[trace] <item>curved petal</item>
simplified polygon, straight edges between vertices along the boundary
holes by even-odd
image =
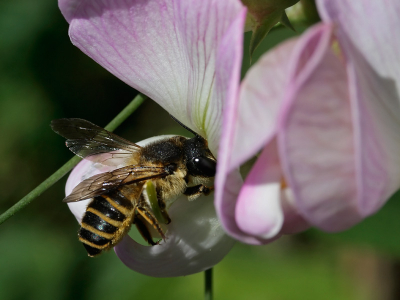
[[[343,49],[347,54],[352,51],[349,47],[352,47],[344,41],[351,41],[353,46],[379,76],[393,78],[396,82],[398,92],[400,89],[400,36],[397,31],[400,27],[400,2],[396,0],[374,1],[332,0],[317,0],[318,10],[322,19],[326,22],[334,22],[337,26],[336,33]]]
[[[77,8],[80,4],[82,0],[58,0],[58,4],[61,11],[64,17],[67,21],[69,23],[70,23],[74,16],[75,12]]]
[[[317,25],[311,29],[301,38],[293,56],[295,61],[290,79],[286,100],[288,104],[283,116],[279,134],[280,156],[286,179],[293,192],[297,207],[302,215],[311,223],[327,231],[334,231],[346,229],[362,219],[357,208],[357,197],[356,168],[354,143],[355,139],[353,129],[351,109],[344,65],[332,52],[330,48],[331,44],[332,27],[328,25]]]
[[[151,247],[140,245],[127,236],[114,248],[117,254],[126,265],[134,270],[150,276],[159,277],[182,276],[202,271],[218,263],[230,250],[235,242],[225,234],[219,222],[214,209],[212,196],[207,197],[201,197],[195,201],[189,202],[186,197],[181,197],[169,210],[172,221],[168,226],[167,240],[159,245]],[[74,169],[68,179],[66,187],[67,196],[79,182],[96,174],[112,170],[113,167],[96,164],[88,160],[82,160]],[[88,204],[91,199],[68,204],[71,211],[80,223]],[[160,136],[147,139],[136,144],[143,145],[168,136]]]
[[[216,210],[220,221],[224,229],[228,234],[236,239],[248,244],[261,245],[271,242],[278,238],[279,236],[266,240],[255,236],[250,235],[244,232],[239,228],[235,218],[237,200],[243,181],[241,176],[238,170],[235,170],[227,174],[224,178],[220,177],[215,179],[215,186],[217,186],[217,180],[221,180],[218,185],[220,188],[216,188],[214,193]],[[221,185],[222,179],[225,184]],[[222,200],[224,201],[217,201],[217,199]]]
[[[217,116],[221,113],[223,99],[214,97],[215,73],[217,55],[221,42],[225,39],[224,49],[235,48],[241,44],[241,39],[229,37],[243,33],[237,30],[229,32],[230,27],[238,20],[244,24],[245,9],[239,0],[211,1],[177,0],[173,1],[157,0],[132,0],[118,1],[106,0],[102,1],[92,0],[70,1],[62,0],[59,7],[70,21],[70,36],[73,43],[102,66],[129,85],[150,97],[187,126],[208,139],[208,130],[219,136],[219,124],[209,124],[218,120]],[[233,57],[229,54],[230,64],[235,65],[240,56]],[[229,73],[219,79],[229,80]],[[231,70],[229,66],[222,72]]]
[[[239,175],[237,169],[245,160],[256,154],[275,134],[277,125],[278,113],[285,88],[287,69],[289,68],[288,57],[295,44],[295,39],[282,44],[274,50],[267,53],[248,73],[241,86],[240,97],[234,95],[227,98],[223,118],[223,125],[218,160],[217,172],[215,182],[215,203],[218,215],[226,231],[232,236],[244,242],[252,244],[264,244],[266,240],[255,237],[243,232],[238,226],[235,219],[235,208],[240,189],[242,185],[242,180]]]
[[[189,202],[185,197],[179,198],[169,211],[172,221],[168,226],[167,240],[162,242],[158,245],[150,247],[141,245],[134,241],[131,237],[127,236],[115,247],[115,251],[118,256],[125,265],[134,270],[143,274],[156,277],[167,277],[187,275],[203,271],[217,264],[230,250],[234,244],[234,240],[227,236],[221,226],[216,215],[213,203],[213,199],[210,197],[201,197],[195,201]]]
[[[351,52],[347,52],[347,70],[349,81],[349,90],[354,112],[353,119],[356,135],[356,166],[358,185],[358,207],[361,215],[367,216],[377,211],[400,186],[400,172],[399,168],[400,162],[400,98],[394,81],[388,78],[383,78],[375,71],[358,51],[349,41],[346,48]]]
[[[215,81],[215,87],[211,101],[213,103],[214,107],[207,116],[206,123],[208,125],[206,129],[210,149],[214,154],[218,154],[218,147],[220,143],[220,139],[222,118],[222,113],[228,108],[226,107],[229,103],[228,99],[236,99],[238,94],[242,62],[243,46],[243,29],[247,11],[243,10],[237,19],[232,23],[222,40],[217,55]]]
[[[319,50],[314,51],[314,60],[310,60],[305,68],[296,76],[291,77],[291,86],[288,98],[291,104],[284,118],[280,143],[282,151],[281,157],[287,178],[294,193],[297,205],[301,213],[313,224],[327,231],[337,231],[346,229],[373,213],[383,205],[386,201],[400,186],[400,173],[397,167],[400,163],[398,155],[400,148],[400,117],[399,98],[394,81],[380,76],[371,66],[350,40],[339,36],[339,41],[345,54],[343,62],[330,51],[330,30],[324,29],[330,24],[315,27],[303,38],[303,42],[297,52],[306,52],[310,52],[309,40],[319,38]]]
[[[217,167],[217,172],[215,180],[215,191],[214,195],[215,199],[215,206],[217,214],[221,222],[224,229],[228,234],[237,239],[251,244],[255,240],[251,237],[248,241],[247,235],[242,232],[238,227],[235,220],[235,210],[236,200],[243,182],[242,178],[238,170],[236,170],[228,174],[221,172],[220,161],[219,159]],[[220,159],[224,157],[220,155]]]
[[[400,176],[398,168],[400,161],[399,156],[400,126],[400,58],[398,54],[400,50],[400,38],[396,30],[400,27],[400,2],[393,0],[363,3],[343,1],[319,1],[318,5],[323,19],[336,23],[336,34],[346,58],[350,97],[354,111],[354,126],[357,136],[356,147],[358,190],[359,190],[358,203],[361,214],[365,216],[373,213],[383,205],[391,194],[395,192],[400,186]]]
[[[281,187],[282,173],[279,161],[276,139],[273,139],[264,149],[247,177],[239,195],[236,206],[236,221],[240,229],[244,232],[250,235],[255,236],[261,239],[268,239],[277,235],[281,228],[283,223],[283,212],[281,206]]]
[[[296,206],[293,193],[290,188],[287,187],[282,190],[281,195],[281,204],[284,216],[284,222],[281,229],[280,234],[293,234],[301,232],[307,229],[311,226],[300,214]]]
[[[241,84],[239,97],[235,109],[235,117],[230,121],[234,124],[233,135],[233,141],[231,158],[229,168],[231,170],[236,168],[253,156],[265,145],[271,140],[276,133],[278,115],[283,102],[282,101],[285,91],[289,66],[289,58],[298,39],[291,39],[281,44],[263,56],[249,71]],[[225,130],[223,134],[227,134]]]

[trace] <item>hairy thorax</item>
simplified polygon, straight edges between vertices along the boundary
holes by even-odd
[[[154,180],[154,185],[155,183],[156,188],[160,190],[161,196],[164,199],[167,210],[178,197],[183,194],[187,186],[185,179],[186,175],[186,169],[179,169],[172,175],[166,176],[165,178]]]

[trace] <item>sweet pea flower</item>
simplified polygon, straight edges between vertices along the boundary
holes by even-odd
[[[236,95],[239,83],[242,54],[243,30],[246,14],[246,9],[239,0],[206,0],[202,1],[184,0],[126,0],[122,1],[102,0],[59,0],[59,6],[63,15],[70,24],[69,33],[72,43],[118,78],[155,101],[181,122],[208,140],[210,150],[217,156],[221,130],[221,118],[226,98]],[[186,198],[177,200],[169,211],[172,221],[168,226],[167,238],[158,245],[151,247],[140,245],[127,235],[114,249],[121,261],[130,268],[147,275],[159,277],[178,276],[199,272],[211,267],[221,260],[234,244],[233,240],[225,234],[217,218],[211,197],[202,197],[190,203]],[[85,159],[72,172],[66,188],[67,195],[82,180],[98,173],[111,170],[106,166],[98,166]],[[69,205],[79,222],[87,204],[82,202]]]
[[[400,109],[399,105],[400,73],[400,17],[400,3],[396,0],[379,1],[329,0],[317,0],[318,9],[323,22],[312,27],[300,37],[285,42],[263,56],[251,69],[242,83],[239,97],[228,99],[224,116],[217,175],[215,200],[217,212],[226,231],[235,238],[251,244],[265,244],[284,234],[293,233],[315,226],[327,232],[335,232],[347,229],[378,210],[400,186]],[[235,169],[260,151],[259,157],[242,186]]]

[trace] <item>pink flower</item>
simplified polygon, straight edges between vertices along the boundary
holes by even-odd
[[[216,156],[220,138],[222,113],[226,99],[235,96],[238,88],[242,55],[242,41],[246,10],[239,0],[226,0],[222,1],[208,0],[201,1],[185,0],[168,1],[164,0],[125,0],[121,1],[103,0],[59,0],[59,6],[65,18],[70,24],[69,32],[71,41],[85,53],[124,82],[150,97],[183,123],[208,140],[210,149]],[[178,199],[169,212],[172,222],[168,226],[167,239],[159,245],[148,247],[140,245],[127,236],[114,249],[123,263],[132,269],[148,275],[160,277],[185,275],[205,270],[220,261],[233,246],[234,241],[224,233],[216,215],[211,197],[203,197],[190,203],[185,199]],[[84,161],[72,172],[66,188],[67,195],[82,179],[108,170],[105,166],[99,171],[90,161]],[[69,205],[79,222],[85,210],[85,202]]]
[[[318,0],[317,4],[323,22],[311,28],[299,38],[287,41],[263,56],[249,72],[241,85],[240,96],[229,98],[224,115],[223,132],[221,139],[215,197],[216,209],[226,231],[232,236],[244,242],[255,244],[267,243],[283,234],[301,231],[312,225],[330,232],[345,230],[377,211],[400,186],[400,109],[399,105],[400,65],[400,18],[400,2],[393,0],[371,2],[348,0]],[[261,150],[261,153],[242,187],[235,169]]]

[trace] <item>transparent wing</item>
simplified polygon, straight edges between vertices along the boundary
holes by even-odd
[[[63,202],[76,202],[101,195],[113,190],[123,185],[155,178],[161,178],[166,176],[169,174],[164,167],[140,166],[128,166],[118,169],[93,176],[81,182],[73,189],[72,193],[63,200]]]
[[[141,147],[106,130],[88,121],[77,118],[63,118],[65,119],[52,120],[51,126],[54,131],[67,139],[66,145],[72,152],[81,157],[84,158],[107,165],[114,166],[120,165],[127,161],[127,164],[132,157],[132,154],[137,152]]]

